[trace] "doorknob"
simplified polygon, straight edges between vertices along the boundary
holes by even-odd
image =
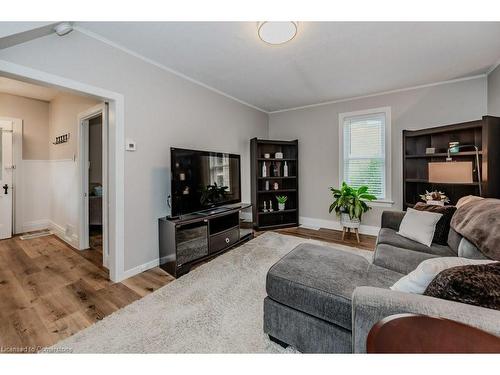
[[[4,194],[8,194],[8,185],[6,184],[2,187],[4,190]]]

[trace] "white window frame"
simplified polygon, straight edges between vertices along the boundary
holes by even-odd
[[[395,203],[392,199],[392,192],[391,185],[392,181],[391,174],[391,128],[392,130],[391,121],[391,107],[382,107],[378,108],[375,108],[351,112],[339,113],[338,119],[339,137],[339,186],[344,180],[344,123],[347,118],[358,117],[383,113],[385,116],[385,199],[378,199],[369,203],[369,205],[374,206],[390,207]]]

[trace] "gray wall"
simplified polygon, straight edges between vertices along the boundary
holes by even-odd
[[[326,220],[336,220],[334,216],[328,214],[328,208],[331,202],[331,196],[328,188],[339,184],[338,178],[339,168],[338,146],[339,142],[338,113],[390,106],[392,114],[392,198],[395,202],[394,209],[401,209],[402,202],[402,129],[418,129],[477,119],[486,114],[487,92],[486,77],[476,79],[361,99],[272,114],[269,119],[269,128],[270,138],[285,139],[299,139],[300,163],[300,216]],[[376,207],[363,218],[364,225],[380,226],[380,214],[385,208]]]
[[[500,116],[500,65],[495,70],[488,75],[488,114],[495,116]]]
[[[169,149],[173,146],[221,151],[241,154],[242,170],[242,195],[244,200],[250,200],[249,139],[253,137],[268,137],[268,119],[267,115],[199,86],[78,32],[74,32],[62,38],[52,35],[0,51],[0,59],[6,60],[123,94],[125,98],[125,137],[137,141],[137,151],[125,153],[125,271],[158,258],[157,218],[167,214],[166,198],[169,191],[170,170]]]

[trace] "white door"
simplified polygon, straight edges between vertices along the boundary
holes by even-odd
[[[13,194],[12,187],[13,175],[12,177],[13,170],[12,165],[13,161],[12,138],[12,122],[8,121],[0,120],[0,239],[10,238],[12,235]]]

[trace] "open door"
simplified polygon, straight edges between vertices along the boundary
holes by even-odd
[[[13,170],[12,127],[12,122],[10,121],[0,120],[0,239],[4,239],[12,237],[13,211],[13,192],[12,188],[13,176]]]
[[[97,206],[101,212],[102,242],[103,267],[108,268],[109,251],[108,244],[108,163],[107,155],[108,149],[108,107],[106,103],[102,103],[84,112],[79,115],[79,153],[81,198],[80,209],[80,249],[87,249],[91,246],[89,237],[90,227],[90,223],[96,224],[94,213]],[[90,134],[89,130],[92,122],[95,118],[99,118],[101,123],[101,151],[100,174],[101,178],[100,182],[101,188],[98,195],[88,187],[92,184],[90,173],[91,162],[89,145],[90,139]]]

